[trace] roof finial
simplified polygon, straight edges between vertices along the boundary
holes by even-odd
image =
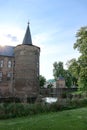
[[[28,20],[28,27],[30,23]]]

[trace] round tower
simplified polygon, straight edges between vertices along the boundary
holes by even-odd
[[[36,46],[32,45],[31,34],[30,35],[29,23],[25,34],[25,36],[23,42],[21,45],[16,46],[15,51],[14,49],[15,55],[15,96],[16,96],[24,100],[24,99],[31,98],[36,98],[38,96],[39,88],[39,62],[40,48]]]

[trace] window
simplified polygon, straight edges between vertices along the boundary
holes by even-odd
[[[39,77],[39,63],[37,61],[37,77]]]
[[[4,67],[3,66],[3,62],[4,64],[3,60],[0,60],[0,68]]]
[[[11,60],[9,60],[8,63],[8,68],[11,68],[12,64]]]
[[[0,83],[2,80],[2,72],[0,72]]]
[[[12,74],[13,73],[9,72],[7,74],[7,80],[10,80],[12,76]]]
[[[37,68],[39,68],[39,63],[37,61]]]

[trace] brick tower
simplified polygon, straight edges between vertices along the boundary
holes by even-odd
[[[28,24],[25,35],[23,41],[24,42],[20,45],[16,46],[14,51],[15,57],[14,55],[15,61],[15,71],[14,75],[15,81],[14,90],[15,96],[21,98],[21,100],[25,100],[29,98],[36,98],[38,96],[39,88],[39,62],[40,48],[36,46],[33,45],[32,42],[30,30],[29,26],[29,22]]]

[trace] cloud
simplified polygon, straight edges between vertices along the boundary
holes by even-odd
[[[15,42],[19,41],[18,40],[17,36],[12,36],[11,34],[7,34],[6,37],[11,39],[11,41]]]
[[[13,27],[8,27],[10,28],[6,27],[0,27],[0,45],[8,45],[15,46],[22,43],[22,39],[23,41],[25,31],[19,28]]]

